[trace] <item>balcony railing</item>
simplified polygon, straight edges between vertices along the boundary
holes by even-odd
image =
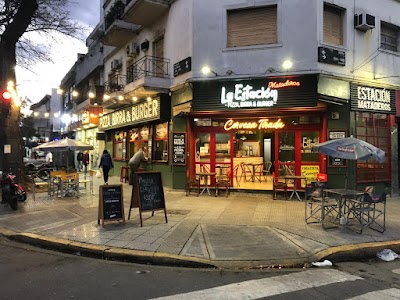
[[[108,82],[105,83],[105,92],[108,93],[113,93],[121,91],[123,91],[125,86],[127,83],[127,77],[123,75],[119,74],[115,74],[114,76],[110,77]]]
[[[126,82],[130,83],[142,77],[150,76],[154,77],[165,78],[169,78],[169,68],[170,60],[168,59],[150,56],[145,56],[140,59],[133,64],[127,67],[127,71]]]

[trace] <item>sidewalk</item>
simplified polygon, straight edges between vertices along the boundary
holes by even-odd
[[[164,189],[169,223],[165,223],[164,213],[158,210],[153,217],[150,212],[143,212],[143,227],[140,227],[138,208],[131,210],[131,219],[124,224],[115,222],[107,222],[104,228],[97,224],[98,204],[98,186],[102,183],[100,179],[95,179],[94,195],[82,193],[80,198],[47,199],[47,193],[39,194],[35,202],[29,194],[26,203],[21,203],[18,211],[13,211],[8,207],[0,206],[0,233],[12,239],[54,249],[82,255],[87,255],[136,262],[197,267],[248,268],[299,266],[328,258],[333,262],[351,259],[355,260],[373,256],[382,249],[389,248],[400,254],[400,198],[388,198],[386,223],[388,228],[383,234],[367,229],[360,235],[344,228],[337,228],[325,230],[318,224],[307,225],[304,220],[304,202],[296,201],[272,200],[271,194],[260,194],[241,192],[232,192],[228,198],[222,196],[214,197],[204,194],[198,197],[194,195],[187,197],[183,190]],[[125,207],[125,216],[128,216],[131,192],[131,186],[123,182],[123,188]],[[111,177],[110,184],[120,184],[118,177]]]

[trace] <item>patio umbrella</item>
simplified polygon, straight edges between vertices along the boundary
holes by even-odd
[[[93,150],[94,148],[93,146],[77,140],[66,138],[64,139],[63,139],[46,143],[33,148],[33,150],[39,150],[57,152],[72,150],[73,151],[82,150],[80,151],[87,150]],[[67,154],[67,169],[69,165],[69,159]]]
[[[382,164],[385,160],[385,152],[371,144],[359,139],[355,138],[351,136],[346,138],[336,139],[324,142],[313,146],[312,151],[321,153],[333,157],[351,160],[365,160],[372,159]],[[345,188],[347,188],[347,174],[346,179]]]

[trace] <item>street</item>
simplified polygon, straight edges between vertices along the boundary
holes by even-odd
[[[331,268],[240,270],[191,269],[132,264],[92,259],[77,255],[68,255],[37,248],[0,238],[1,290],[2,299],[155,299],[259,299],[263,298],[274,299],[400,299],[400,260],[392,262],[373,261],[361,263],[340,263]]]

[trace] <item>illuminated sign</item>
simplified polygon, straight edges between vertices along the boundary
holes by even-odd
[[[259,89],[254,89],[252,85],[235,84],[233,91],[227,91],[227,88],[223,86],[221,89],[221,103],[227,107],[232,108],[237,108],[244,107],[249,108],[266,107],[270,107],[274,106],[277,102],[278,98],[278,89],[289,87],[299,87],[301,82],[295,81],[287,80],[283,82],[269,82],[267,87],[262,87]]]
[[[389,90],[376,88],[364,87],[360,86],[357,88],[358,108],[365,109],[391,111],[391,95]]]
[[[224,128],[226,131],[233,130],[241,130],[245,129],[252,130],[257,129],[261,130],[272,129],[280,129],[284,127],[285,125],[286,124],[282,123],[281,119],[279,119],[275,121],[271,121],[268,119],[261,119],[257,121],[244,122],[236,121],[232,119],[230,119],[224,124]]]

